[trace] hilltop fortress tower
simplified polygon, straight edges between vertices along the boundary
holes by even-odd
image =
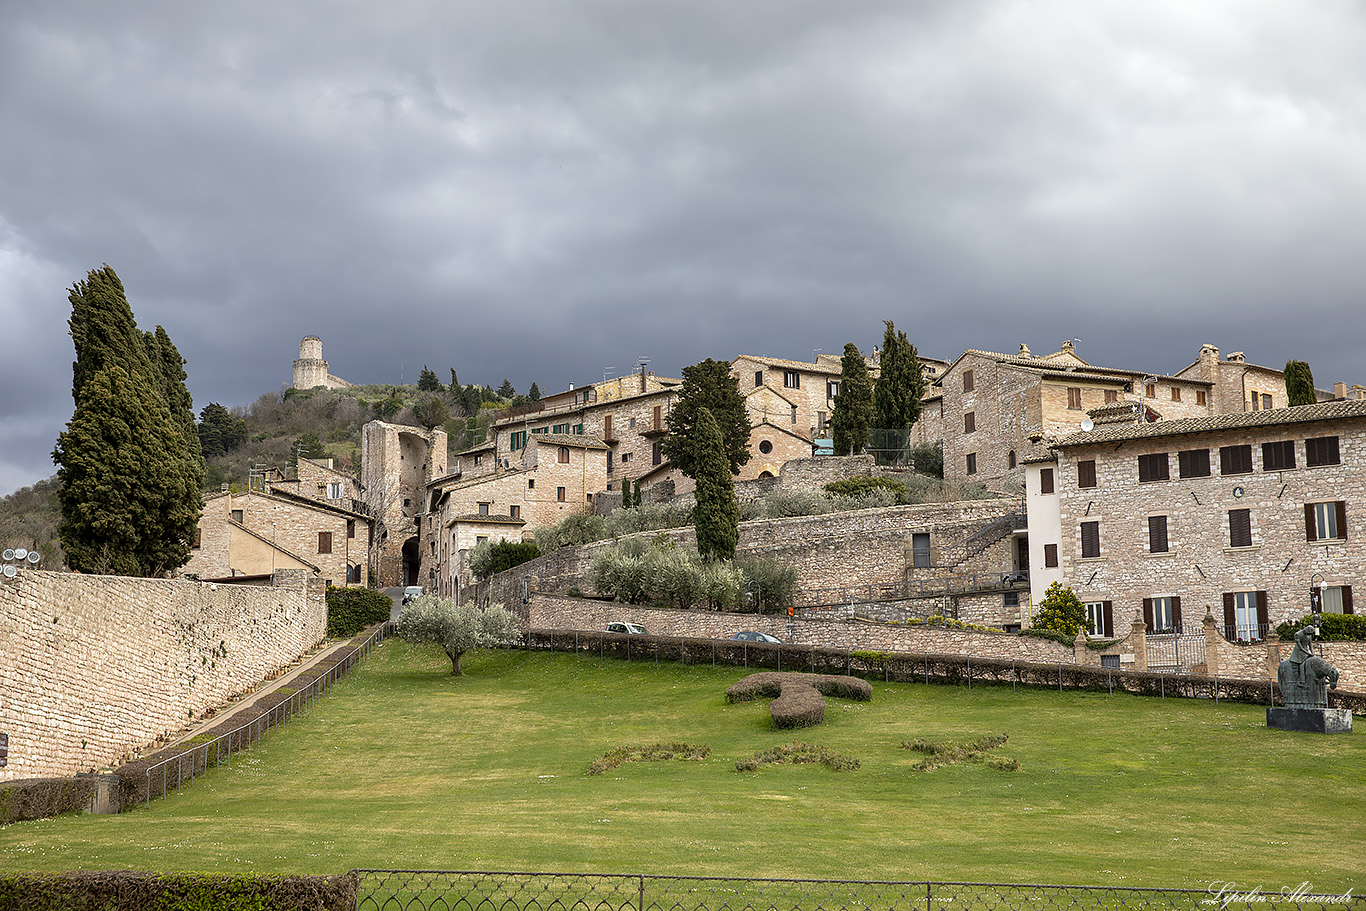
[[[314,336],[308,336],[301,339],[299,357],[293,363],[293,379],[292,386],[297,389],[306,390],[321,386],[328,388],[344,388],[353,385],[347,381],[328,373],[328,362],[322,358],[322,340]]]

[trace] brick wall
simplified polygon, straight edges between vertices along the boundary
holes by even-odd
[[[23,571],[16,579],[0,583],[0,730],[9,735],[9,757],[0,779],[66,776],[108,766],[166,734],[181,730],[192,717],[247,691],[288,665],[325,636],[326,608],[323,590],[306,582],[303,572],[282,573],[275,587],[246,587],[181,581]]]

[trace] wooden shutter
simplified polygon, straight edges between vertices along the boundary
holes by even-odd
[[[1099,534],[1099,521],[1081,523],[1082,557],[1095,557],[1100,555]]]
[[[1044,549],[1045,567],[1050,568],[1056,568],[1058,564],[1057,544],[1045,544]]]
[[[1236,619],[1234,593],[1223,593],[1223,608],[1225,628],[1225,636],[1234,635],[1237,626]]]
[[[1345,501],[1337,501],[1335,505],[1337,524],[1338,537],[1344,540],[1348,539],[1345,505]]]
[[[1235,509],[1229,511],[1230,547],[1247,547],[1252,545],[1250,514],[1250,509]]]
[[[1259,636],[1262,630],[1269,628],[1269,616],[1267,592],[1263,590],[1256,592],[1256,605],[1257,621],[1259,625]]]
[[[1040,473],[1040,490],[1041,494],[1051,494],[1055,492],[1054,471],[1052,468],[1043,468]]]
[[[1313,542],[1317,540],[1317,528],[1314,504],[1307,504],[1304,507],[1306,538],[1307,542]]]
[[[1114,637],[1113,618],[1113,608],[1112,601],[1107,600],[1102,602],[1103,626],[1103,635],[1108,638]]]
[[[1078,461],[1078,488],[1093,488],[1097,486],[1096,473],[1096,465],[1095,460]]]
[[[330,554],[332,551],[332,532],[318,532],[318,554]]]
[[[1148,521],[1149,527],[1150,553],[1168,553],[1167,516],[1149,516]]]
[[[1152,598],[1143,598],[1143,612],[1146,632],[1152,632],[1154,621]]]
[[[1181,605],[1181,600],[1179,596],[1175,596],[1171,598],[1173,631],[1180,632],[1182,628]]]
[[[1353,614],[1352,598],[1350,585],[1343,585],[1341,589],[1342,610],[1344,615]]]
[[[604,439],[605,441],[613,439],[613,420],[611,415],[604,416]]]

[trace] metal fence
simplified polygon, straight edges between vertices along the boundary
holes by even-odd
[[[916,881],[864,881],[732,878],[680,876],[510,873],[453,871],[357,870],[357,911],[617,911],[863,911],[878,909],[917,911],[1102,911],[1162,911],[1166,909],[1278,909],[1282,911],[1327,911],[1328,907],[1356,911],[1366,906],[1366,899],[1347,895],[1314,894],[1306,887],[1279,893],[1221,891],[1218,886],[1203,890]]]
[[[267,739],[273,729],[295,714],[306,709],[314,699],[322,695],[357,663],[367,658],[374,647],[393,631],[393,623],[387,623],[380,626],[322,674],[289,694],[287,698],[247,723],[210,740],[192,744],[182,752],[147,768],[145,775],[145,789],[144,805],[149,807],[152,796],[163,797],[173,785],[178,793],[198,775],[230,764],[233,753],[251,750],[253,746]]]

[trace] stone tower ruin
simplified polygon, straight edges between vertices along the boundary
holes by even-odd
[[[376,538],[372,553],[376,554],[378,582],[381,587],[419,584],[418,518],[426,509],[424,501],[427,483],[447,473],[447,435],[444,431],[372,421],[362,428],[362,481],[367,505],[376,521]]]
[[[298,359],[293,362],[293,379],[292,386],[297,389],[306,390],[321,386],[328,388],[344,388],[353,384],[330,374],[328,362],[322,358],[322,342],[320,338],[308,335],[301,340]]]

